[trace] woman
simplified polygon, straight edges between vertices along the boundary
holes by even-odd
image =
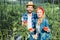
[[[48,39],[49,40],[50,36],[50,30],[49,26],[48,21],[45,17],[44,13],[44,9],[43,8],[39,6],[36,10],[36,11],[38,18],[36,20],[36,35],[34,35],[36,40],[37,37],[37,40],[47,40]]]

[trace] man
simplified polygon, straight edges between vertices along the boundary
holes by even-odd
[[[33,11],[35,6],[32,1],[28,2],[26,5],[27,11],[22,17],[22,26],[25,26],[23,25],[27,26],[28,30],[30,31],[30,35],[29,40],[34,40],[33,37],[34,32],[33,34],[34,31],[35,23],[34,24],[36,16],[36,15]]]

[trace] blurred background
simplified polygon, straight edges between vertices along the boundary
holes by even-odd
[[[29,33],[27,29],[24,27],[24,29],[21,25],[21,19],[22,13],[23,15],[26,11],[26,3],[29,1],[33,1],[36,6],[35,8],[36,10],[36,7],[41,6],[45,9],[45,14],[47,19],[48,17],[49,24],[51,31],[51,40],[60,40],[60,0],[0,0],[0,40],[17,40],[15,39],[19,40],[22,39],[23,40],[27,40],[28,36],[28,32]]]

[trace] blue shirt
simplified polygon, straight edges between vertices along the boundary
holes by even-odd
[[[46,40],[48,38],[49,40],[50,36],[50,32],[47,32],[43,30],[45,28],[43,27],[48,27],[50,29],[49,25],[48,20],[44,18],[42,21],[42,23],[40,25],[40,34],[39,32],[36,28],[36,33],[38,33],[38,40]],[[36,19],[36,25],[38,20],[39,19]]]
[[[37,17],[35,12],[32,12],[32,28],[36,27],[35,26],[35,21],[37,20],[35,20]],[[26,13],[22,15],[23,21],[27,21],[28,19],[28,12],[26,12]]]
[[[49,25],[48,20],[44,18],[42,21],[42,23],[40,25],[40,33],[44,33],[45,31],[43,29],[44,27],[48,27],[50,29]],[[36,25],[38,20],[39,19],[36,19]]]

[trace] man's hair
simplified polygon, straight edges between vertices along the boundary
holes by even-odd
[[[32,5],[28,5],[25,7],[32,6],[33,6],[34,9],[36,7]]]

